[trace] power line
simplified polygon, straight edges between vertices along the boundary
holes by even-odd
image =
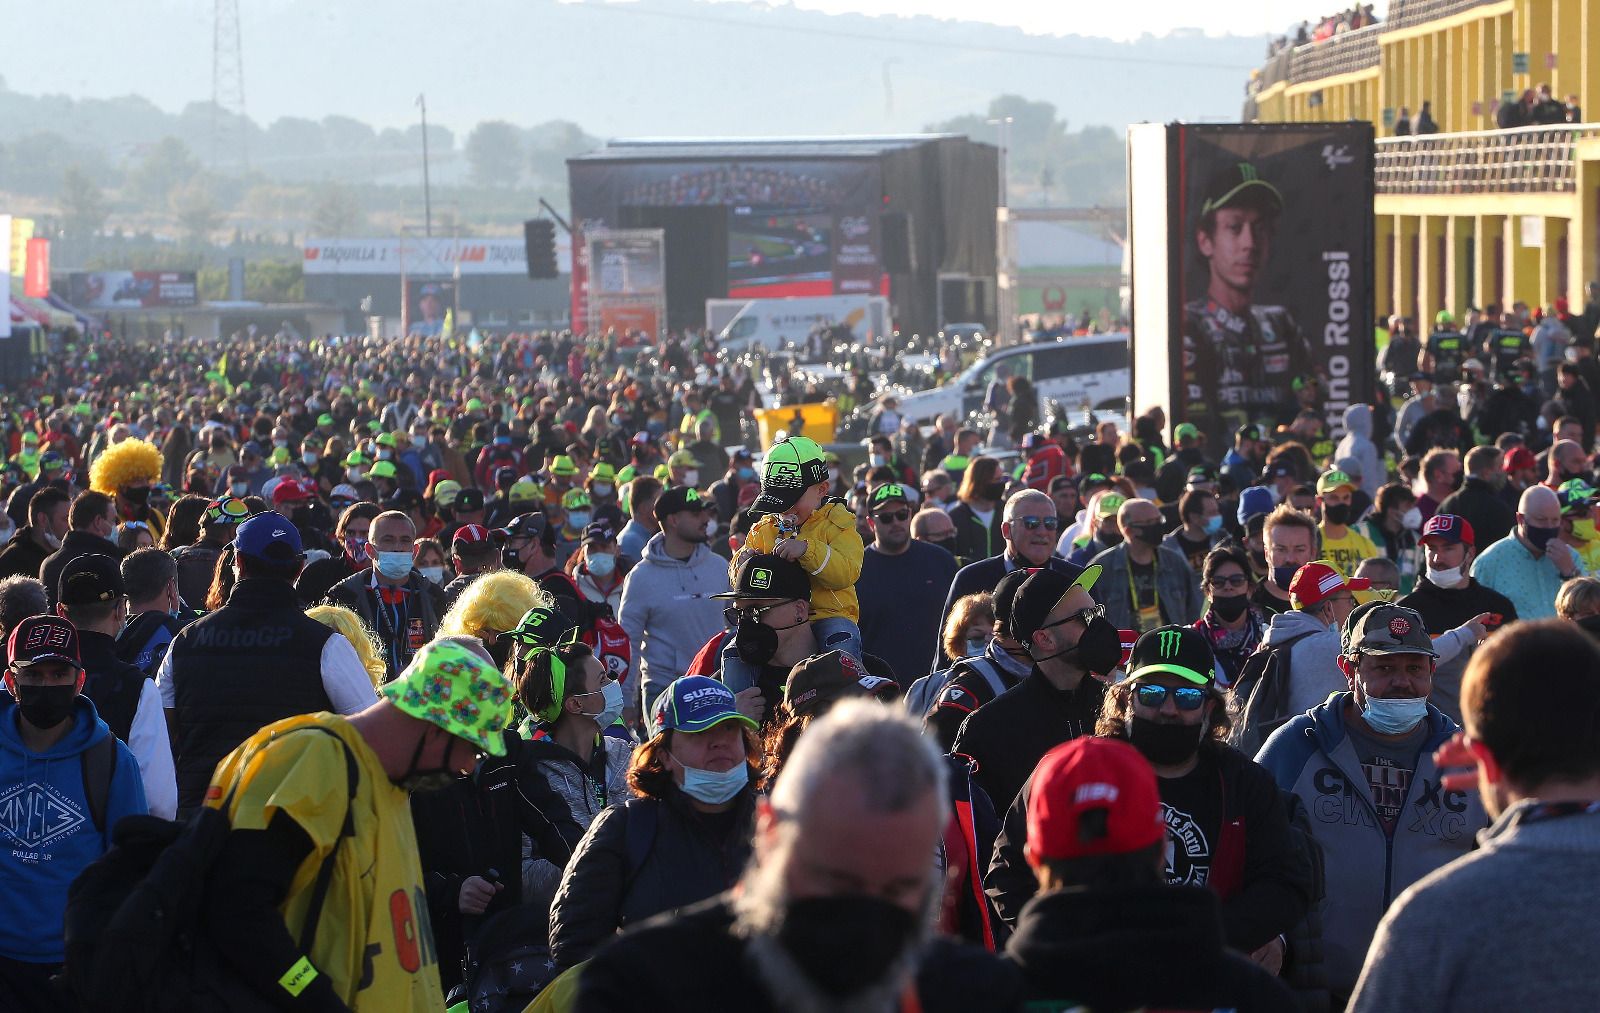
[[[763,24],[758,21],[644,9],[635,4],[585,2],[564,5],[570,10],[597,11],[777,32],[789,35],[802,35],[873,42],[891,45],[1077,61],[1149,65],[1240,73],[1248,64],[1231,64],[1071,51],[1050,51],[1036,48],[973,44],[931,39],[916,39],[834,29],[789,25]]]

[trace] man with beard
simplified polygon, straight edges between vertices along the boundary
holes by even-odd
[[[1152,770],[1136,750],[1115,739],[1093,738],[1074,740],[1050,752],[1039,765],[1028,799],[1026,856],[1041,890],[1024,910],[1016,933],[1006,947],[1006,959],[1023,972],[1028,1008],[1101,1010],[1145,1008],[1284,1010],[1296,1008],[1290,994],[1267,972],[1227,949],[1215,896],[1202,888],[1163,884],[1164,853],[1183,842],[1167,843],[1163,804]]]
[[[1463,789],[1473,782],[1494,824],[1480,836],[1478,850],[1449,864],[1399,897],[1380,923],[1350,1007],[1354,1011],[1476,1009],[1581,1009],[1589,1006],[1600,983],[1600,967],[1592,958],[1586,929],[1592,917],[1592,894],[1581,886],[1600,872],[1600,738],[1595,735],[1595,715],[1600,712],[1600,657],[1590,637],[1563,620],[1528,623],[1501,634],[1475,656],[1462,685],[1466,729],[1438,752],[1440,762],[1476,771],[1446,774],[1445,787]],[[1461,912],[1494,911],[1492,919],[1461,918]]]
[[[759,803],[754,854],[738,890],[645,924],[619,937],[596,955],[581,973],[576,1009],[585,1013],[646,1009],[654,1013],[718,1010],[853,1013],[887,1013],[912,1007],[926,1011],[1011,1010],[1019,1007],[1016,975],[987,953],[932,934],[941,890],[940,874],[929,866],[947,820],[945,763],[908,720],[877,704],[851,700],[838,705],[804,732],[768,799]]]
[[[1311,815],[1310,831],[1324,852],[1326,896],[1339,899],[1323,912],[1323,947],[1334,1008],[1341,1008],[1354,988],[1362,960],[1385,909],[1401,890],[1473,848],[1475,833],[1486,824],[1480,802],[1464,791],[1444,789],[1433,753],[1460,728],[1428,701],[1437,654],[1420,615],[1412,609],[1379,602],[1366,605],[1352,623],[1348,643],[1337,661],[1353,690],[1336,694],[1278,729],[1262,748],[1256,760],[1271,772],[1281,790],[1295,794]]]
[[[884,659],[902,679],[925,673],[932,662],[932,646],[940,634],[939,619],[946,593],[958,569],[954,557],[938,547],[911,539],[910,520],[913,510],[906,488],[896,482],[873,489],[868,502],[869,520],[875,539],[865,549],[860,577],[856,586],[864,651]]]
[[[1124,541],[1094,556],[1092,563],[1103,568],[1105,579],[1098,599],[1106,606],[1106,618],[1118,629],[1147,631],[1165,623],[1189,624],[1199,620],[1203,610],[1197,575],[1181,552],[1161,545],[1167,527],[1156,504],[1146,499],[1129,499],[1120,506],[1116,519]]]

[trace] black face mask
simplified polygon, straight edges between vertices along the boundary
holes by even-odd
[[[997,501],[1003,498],[1006,485],[1004,482],[992,482],[985,486],[982,493],[985,499]]]
[[[140,487],[124,488],[121,492],[124,499],[136,506],[142,507],[148,502],[150,491],[149,487]]]
[[[1112,528],[1108,530],[1102,530],[1098,537],[1100,542],[1108,547],[1114,547],[1123,543],[1124,539],[1120,530],[1116,528]]]
[[[504,670],[509,657],[513,642],[510,637],[502,636],[496,638],[494,642],[485,645],[486,649],[493,660],[497,669]]]
[[[42,686],[17,684],[15,688],[18,707],[22,717],[30,724],[39,729],[49,729],[55,727],[72,716],[78,691],[75,684]]]
[[[1340,526],[1347,525],[1351,520],[1352,504],[1325,504],[1323,508],[1323,519],[1328,523]]]
[[[944,549],[953,555],[956,555],[956,538],[952,535],[951,537],[939,539],[926,539],[927,544],[934,545]]]
[[[1267,561],[1264,551],[1251,550],[1249,553],[1253,566],[1259,570],[1264,571],[1267,567]]]
[[[1230,596],[1212,599],[1212,611],[1225,622],[1231,622],[1237,620],[1249,608],[1249,600],[1247,595]]]
[[[1134,715],[1131,719],[1128,729],[1130,741],[1152,764],[1171,766],[1183,763],[1197,751],[1204,731],[1204,725],[1166,724]]]
[[[1076,653],[1075,663],[1089,673],[1103,675],[1109,673],[1121,660],[1122,650],[1120,633],[1116,627],[1103,617],[1097,617],[1090,621],[1075,645],[1053,655],[1035,659],[1036,664]]]
[[[735,639],[735,648],[742,661],[753,666],[763,666],[773,658],[779,645],[778,631],[754,618],[742,618],[737,628]]]
[[[1160,545],[1164,534],[1164,524],[1157,522],[1133,527],[1134,537],[1148,546],[1155,547]]]
[[[432,791],[447,787],[454,783],[459,776],[455,771],[442,767],[422,768],[418,766],[421,755],[432,734],[434,726],[430,726],[418,739],[406,771],[398,780],[399,786],[408,792]]]
[[[842,998],[856,994],[882,981],[886,970],[902,955],[918,927],[916,917],[903,907],[875,897],[848,895],[799,899],[788,904],[775,937],[812,982],[832,996]]]

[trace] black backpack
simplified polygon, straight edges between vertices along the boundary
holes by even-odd
[[[1271,733],[1294,716],[1289,710],[1289,675],[1290,651],[1295,644],[1317,631],[1311,631],[1271,646],[1260,648],[1249,657],[1230,688],[1230,708],[1233,718],[1233,727],[1229,737],[1229,744],[1249,757],[1254,757]]]
[[[82,871],[69,888],[65,919],[65,983],[83,1010],[161,1013],[202,1009],[269,1010],[277,1007],[237,977],[207,940],[201,913],[212,870],[232,829],[226,813],[232,798],[232,791],[219,810],[202,806],[184,823],[147,816],[129,816],[116,823],[112,848]],[[320,866],[299,945],[302,953],[310,953],[340,843],[354,833],[353,807],[359,782],[359,766],[348,745],[329,729],[311,727],[338,740],[346,755],[349,800],[339,839]]]

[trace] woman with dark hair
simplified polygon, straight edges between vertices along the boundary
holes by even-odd
[[[1040,410],[1039,399],[1036,388],[1026,376],[1016,375],[1008,378],[1007,387],[1010,394],[1009,423],[1007,431],[1013,445],[1018,444],[1024,435],[1035,430],[1039,426]]]
[[[226,604],[236,579],[233,566],[234,556],[234,547],[230,543],[218,556],[213,573],[213,577],[204,602],[204,609],[208,612],[214,611]]]
[[[956,528],[955,555],[966,564],[996,555],[1004,548],[1004,541],[1001,533],[1002,509],[1006,483],[996,458],[980,455],[971,459],[963,475],[957,497],[959,502],[950,509],[949,515]]]
[[[688,675],[673,682],[656,702],[655,721],[661,730],[635,752],[627,779],[636,797],[600,813],[587,830],[566,868],[549,915],[550,955],[559,970],[587,959],[620,929],[665,911],[686,907],[731,888],[749,857],[760,751],[755,735],[756,723],[738,712],[733,694],[717,680]]]
[[[1265,635],[1269,622],[1268,617],[1250,601],[1254,589],[1249,558],[1244,549],[1235,546],[1213,548],[1204,559],[1201,584],[1207,600],[1205,612],[1193,627],[1206,636],[1217,662],[1217,684],[1223,688],[1230,687]]]
[[[194,544],[200,537],[201,520],[209,502],[208,497],[186,494],[174,502],[169,509],[165,529],[160,544],[163,550],[171,552],[181,547]]]

